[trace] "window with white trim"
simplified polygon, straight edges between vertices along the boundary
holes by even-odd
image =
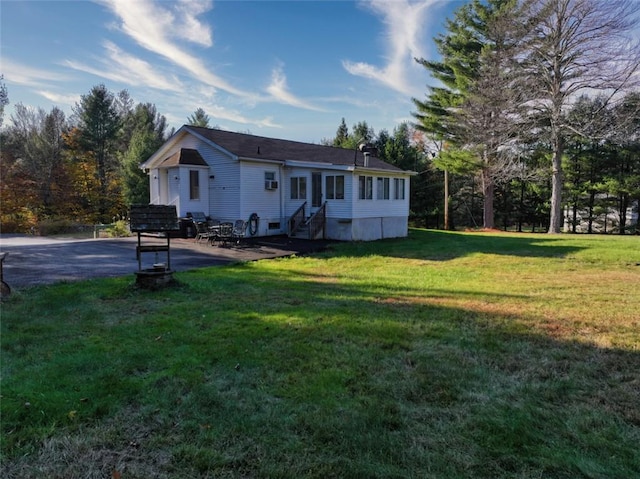
[[[404,200],[405,198],[405,179],[403,178],[394,178],[394,199],[399,200]]]
[[[377,188],[376,198],[379,200],[390,200],[390,178],[386,177],[377,177],[377,183],[376,190]]]
[[[359,176],[359,199],[369,200],[373,199],[373,177],[369,176]]]
[[[199,170],[189,170],[189,190],[190,200],[200,200],[199,177]]]
[[[335,176],[331,175],[325,177],[325,191],[326,199],[344,199],[344,175],[337,175]]]
[[[307,193],[306,192],[306,183],[307,177],[290,177],[290,199],[302,199],[306,200]]]

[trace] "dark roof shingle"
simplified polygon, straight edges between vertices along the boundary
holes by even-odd
[[[168,167],[180,165],[191,165],[208,166],[207,164],[198,151],[194,149],[182,148],[177,152],[163,160],[160,164],[164,167]]]
[[[189,129],[233,154],[241,158],[287,161],[299,161],[323,163],[327,164],[349,166],[354,165],[354,156],[357,166],[364,166],[364,155],[362,151],[329,146],[279,139],[270,138],[240,133],[236,133],[217,129],[213,129],[184,125]],[[369,161],[369,168],[401,172],[402,170],[371,155]]]

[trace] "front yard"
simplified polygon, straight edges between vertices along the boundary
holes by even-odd
[[[177,274],[179,286],[160,292],[136,290],[133,276],[35,288],[16,293],[2,304],[2,476],[10,478],[70,477],[173,478],[214,477],[291,477],[626,478],[640,476],[640,241],[634,237],[567,236],[445,232],[412,230],[409,239],[338,245],[319,255],[215,267]]]

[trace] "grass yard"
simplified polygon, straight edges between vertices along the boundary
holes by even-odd
[[[2,306],[1,475],[5,478],[493,478],[640,478],[640,237],[464,233],[411,230],[409,239],[337,245],[323,254],[210,268],[177,274],[178,286],[158,293],[135,289],[133,276],[39,287],[16,293]]]

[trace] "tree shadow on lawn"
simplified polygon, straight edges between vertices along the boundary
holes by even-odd
[[[37,454],[3,461],[4,477],[70,477],[108,470],[139,471],[138,477],[497,477],[632,477],[640,474],[636,445],[640,432],[640,353],[557,339],[526,326],[530,318],[514,315],[490,314],[414,301],[420,290],[402,288],[385,297],[375,284],[351,285],[322,282],[312,276],[295,277],[260,269],[260,287],[253,288],[257,269],[247,264],[217,270],[196,270],[179,274],[181,286],[164,294],[132,291],[123,282],[98,299],[76,288],[76,302],[97,301],[119,312],[134,332],[121,338],[120,325],[104,337],[108,345],[103,359],[92,357],[92,364],[77,364],[77,371],[109,370],[111,379],[141,389],[123,407],[123,417],[104,431],[92,429],[93,419],[76,433],[84,441],[52,438]],[[85,392],[68,391],[70,401],[56,414],[63,419],[73,407],[79,419],[95,400],[82,402]],[[68,384],[53,384],[43,376],[29,398],[36,414],[42,406],[30,398],[47,397],[47,388],[72,389]],[[16,318],[9,311],[3,328],[27,330],[43,318]],[[164,298],[152,315],[136,313],[136,297],[141,299]],[[5,382],[3,409],[25,412]],[[103,347],[100,337],[86,324],[79,324],[79,333],[88,335],[95,348]],[[476,294],[451,290],[436,294],[466,299]],[[156,446],[165,450],[164,462],[155,463]],[[50,287],[51,294],[69,287],[61,285]],[[74,442],[90,445],[71,452]],[[75,326],[61,312],[59,320]],[[54,310],[46,321],[58,321]],[[8,421],[2,428],[21,427]],[[100,382],[100,373],[86,380]],[[73,456],[73,464],[60,461]],[[242,292],[243,302],[233,300]],[[221,289],[215,280],[226,281]]]
[[[237,352],[238,363],[255,373],[254,384],[269,384],[269,394],[283,400],[292,416],[299,439],[332,460],[344,456],[356,462],[361,454],[381,472],[391,463],[399,471],[413,470],[415,478],[435,472],[435,477],[511,477],[528,470],[531,476],[568,477],[599,475],[623,477],[640,473],[640,460],[634,444],[640,435],[640,353],[562,339],[535,327],[536,318],[513,314],[494,314],[428,303],[433,298],[478,299],[475,292],[439,289],[426,296],[421,289],[400,288],[387,295],[374,284],[348,285],[322,282],[322,278],[265,273],[261,280],[270,286],[257,297],[248,294],[243,309],[226,318],[244,330],[236,338],[226,338]],[[238,283],[250,284],[252,269],[232,268]],[[327,475],[365,475],[362,469],[327,470]],[[506,294],[484,295],[486,301],[523,297]],[[367,436],[379,436],[379,442],[369,443]],[[264,308],[264,293],[270,299]]]
[[[525,257],[564,257],[582,249],[578,247],[556,244],[563,240],[556,238],[549,238],[542,235],[470,233],[418,229],[410,228],[408,238],[385,239],[368,243],[364,242],[343,243],[337,248],[331,248],[330,251],[338,255],[356,257],[375,255],[437,261],[445,261],[478,253]]]

